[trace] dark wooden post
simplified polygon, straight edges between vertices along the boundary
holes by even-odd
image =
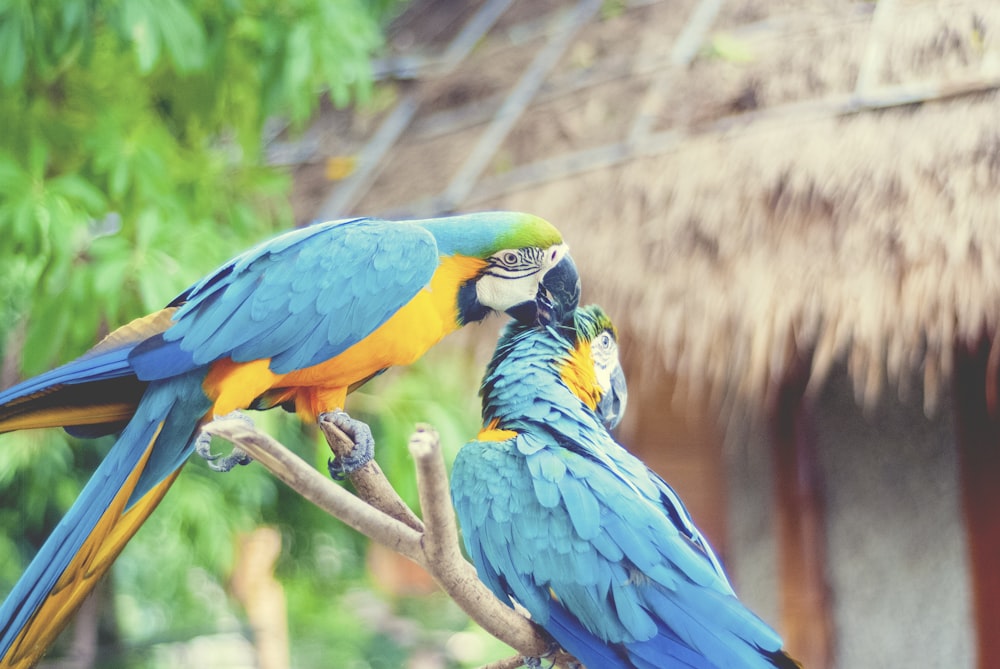
[[[810,369],[808,360],[793,358],[769,406],[769,425],[771,429],[781,592],[781,631],[789,653],[809,669],[825,669],[833,664],[833,630],[829,591],[826,579],[826,539],[823,491],[817,459],[814,418],[805,391]]]
[[[990,341],[984,337],[977,344],[956,344],[953,400],[963,504],[971,569],[970,575],[977,637],[978,665],[982,669],[1000,667],[1000,422],[996,405],[991,406],[988,397],[996,397],[998,379],[990,362]]]

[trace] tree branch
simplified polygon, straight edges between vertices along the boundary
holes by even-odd
[[[372,539],[418,562],[423,554],[420,533],[361,500],[323,475],[270,436],[253,428],[240,419],[212,421],[203,427],[206,432],[227,440],[241,448],[283,482],[317,506]]]
[[[306,499],[370,538],[412,559],[426,569],[457,604],[486,631],[513,648],[522,655],[488,665],[490,669],[500,669],[521,666],[525,657],[549,657],[556,666],[567,666],[575,659],[561,651],[549,656],[554,644],[541,628],[496,598],[478,578],[473,566],[462,556],[446,473],[437,434],[428,426],[420,425],[411,437],[409,447],[416,461],[419,493],[424,522],[420,521],[398,496],[376,463],[370,462],[348,476],[360,498],[325,477],[277,441],[241,420],[217,420],[205,425],[205,430],[238,446]],[[348,454],[355,445],[349,437],[331,423],[321,420],[320,425],[334,454]]]
[[[361,499],[418,532],[424,532],[424,525],[420,520],[399,496],[384,475],[383,471],[374,460],[370,461],[350,474],[349,479]],[[350,454],[355,445],[351,438],[333,423],[327,420],[320,420],[319,424],[334,455],[340,457],[345,457]]]

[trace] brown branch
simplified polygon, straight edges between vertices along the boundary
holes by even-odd
[[[418,532],[424,532],[424,525],[420,520],[399,496],[384,475],[383,471],[374,460],[370,461],[348,475],[349,479],[361,499]],[[347,457],[356,446],[350,437],[330,421],[320,419],[319,424],[334,455],[340,457]]]
[[[443,460],[441,456],[438,435],[429,425],[419,423],[408,444],[410,452],[415,461],[419,498],[422,512],[426,521],[423,543],[423,548],[430,561],[454,564],[460,562],[467,564],[462,558],[457,541],[451,541],[452,537],[457,537],[457,523],[450,500],[450,492]]]
[[[361,500],[317,471],[308,464],[270,436],[257,430],[239,419],[229,420],[216,420],[203,426],[206,432],[224,439],[240,447],[277,477],[315,505],[372,539],[418,562],[422,553],[420,533]]]
[[[364,500],[360,499],[317,471],[274,439],[239,420],[217,420],[204,427],[210,434],[221,437],[244,449],[251,457],[308,500],[370,538],[412,559],[426,569],[457,604],[486,631],[513,648],[522,655],[488,665],[488,669],[501,669],[520,666],[524,657],[549,657],[555,666],[567,666],[574,658],[563,652],[549,656],[553,643],[541,628],[503,603],[478,579],[474,567],[462,557],[446,473],[436,432],[421,425],[410,439],[410,449],[416,461],[419,493],[425,523],[421,523],[395,492],[378,466],[371,462],[350,475],[350,480]],[[335,454],[350,452],[354,443],[339,429],[323,420],[321,426]]]
[[[507,658],[493,662],[487,665],[484,665],[478,669],[517,669],[524,666],[526,658],[521,655]]]

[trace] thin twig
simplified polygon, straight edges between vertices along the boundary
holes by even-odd
[[[450,540],[457,535],[457,523],[453,508],[450,502],[450,492],[446,473],[440,452],[439,437],[429,425],[419,424],[409,442],[409,449],[416,463],[416,470],[419,498],[422,512],[426,521],[423,548],[430,562],[453,562],[456,558],[462,560],[457,541]]]

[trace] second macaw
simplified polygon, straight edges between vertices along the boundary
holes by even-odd
[[[797,667],[783,651],[781,637],[737,599],[719,561],[672,488],[616,442],[601,422],[615,425],[624,411],[624,378],[619,367],[615,328],[598,307],[583,307],[562,328],[513,325],[503,335],[482,384],[484,430],[459,452],[452,471],[452,494],[465,543],[482,581],[505,603],[520,606],[566,650],[591,669],[764,669]]]
[[[448,333],[495,312],[506,312],[529,323],[556,317],[575,306],[579,291],[577,273],[558,230],[541,218],[519,213],[495,212],[407,222],[359,219],[322,223],[288,232],[239,255],[179,295],[165,309],[120,328],[80,358],[0,393],[0,432],[58,425],[83,436],[122,431],[115,445],[0,607],[0,667],[26,667],[36,663],[76,608],[162,498],[195,447],[203,423],[241,408],[291,407],[306,420],[344,406],[346,394],[387,367],[411,363]]]

